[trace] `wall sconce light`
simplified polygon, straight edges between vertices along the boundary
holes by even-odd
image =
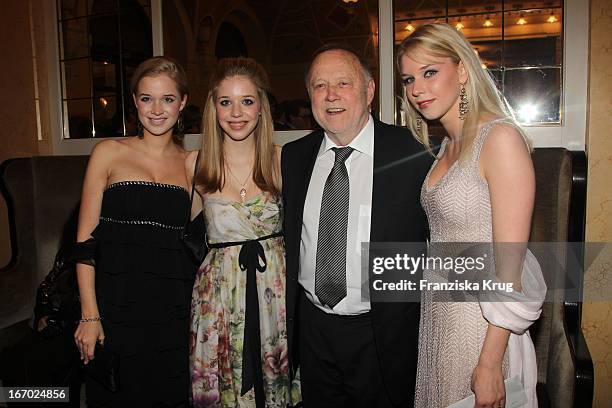
[[[533,103],[529,102],[525,102],[519,106],[517,113],[519,118],[522,123],[528,123],[533,122],[540,113],[537,105]]]
[[[553,13],[552,11],[547,19],[547,22],[550,23],[554,23],[558,21],[558,20]]]
[[[516,22],[517,25],[525,25],[527,22],[523,15],[523,13],[521,13],[518,20]]]
[[[342,0],[343,2],[348,4],[352,3],[356,3],[359,1],[357,0]]]
[[[485,22],[483,24],[484,27],[489,27],[493,26],[493,24],[489,17],[489,15],[487,15],[486,18]]]
[[[455,26],[456,30],[460,31],[460,30],[464,28],[464,26],[461,21],[461,18],[459,18],[459,19]]]
[[[100,103],[104,109],[105,108],[106,108],[108,104],[108,102],[105,98],[101,97],[102,98],[99,98]]]
[[[413,25],[412,25],[410,21],[409,21],[407,25],[403,28],[406,30],[410,32],[413,32],[415,29]]]

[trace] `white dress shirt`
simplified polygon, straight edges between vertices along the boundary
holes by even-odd
[[[335,160],[335,152],[331,149],[338,146],[325,134],[315,162],[304,206],[300,250],[300,264],[299,283],[305,288],[308,299],[325,312],[346,315],[360,314],[370,310],[370,303],[361,301],[361,242],[369,242],[372,196],[374,139],[374,125],[371,115],[366,125],[349,145],[354,150],[345,163],[348,173],[350,189],[347,234],[346,270],[347,296],[332,309],[321,303],[315,294],[315,273],[320,211],[324,186]]]

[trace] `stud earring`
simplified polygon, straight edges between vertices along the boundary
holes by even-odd
[[[459,98],[459,119],[464,121],[469,110],[467,92],[464,84],[461,84],[461,86]]]

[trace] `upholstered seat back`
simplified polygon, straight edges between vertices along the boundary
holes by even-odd
[[[568,241],[568,228],[572,181],[572,158],[570,152],[562,148],[544,148],[535,150],[532,155],[536,178],[536,193],[530,241],[538,243],[547,242],[555,243]],[[557,291],[556,300],[544,303],[541,317],[530,330],[536,349],[538,372],[538,382],[545,385],[551,405],[555,407],[572,407],[573,380],[573,365],[564,326],[564,301],[562,291]],[[551,244],[557,253],[554,257],[541,245],[534,245],[532,249],[541,266],[547,285],[550,289],[563,287],[564,282],[558,282],[563,275],[559,273],[558,260],[566,260],[565,246]]]
[[[62,236],[62,232],[68,220],[75,215],[80,198],[81,189],[88,156],[42,156],[38,157],[12,159],[4,162],[0,169],[1,185],[9,213],[9,225],[11,236],[12,257],[8,266],[0,269],[0,329],[4,328],[30,317],[34,307],[36,289],[51,268]]]

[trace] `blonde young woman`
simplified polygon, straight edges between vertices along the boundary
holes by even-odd
[[[96,363],[94,351],[96,342],[103,344],[106,352],[115,354],[119,358],[118,391],[113,392],[90,376],[87,383],[87,403],[89,407],[145,407],[160,406],[189,407],[188,337],[189,302],[195,268],[180,242],[180,233],[189,215],[189,187],[191,183],[188,170],[189,153],[183,149],[179,118],[187,100],[186,74],[179,65],[163,56],[144,61],[134,72],[131,84],[133,99],[138,112],[140,135],[120,140],[108,140],[97,144],[91,155],[84,180],[77,238],[81,242],[93,237],[97,246],[83,245],[89,252],[77,267],[82,316],[75,334],[75,340],[85,364]],[[102,366],[101,372],[110,372]]]
[[[285,263],[280,192],[281,186],[279,166],[280,150],[272,144],[273,126],[266,91],[268,87],[266,73],[258,63],[249,58],[231,58],[219,61],[211,80],[203,118],[204,137],[196,175],[196,187],[202,198],[202,205],[206,222],[209,251],[198,271],[193,291],[191,315],[191,368],[193,403],[195,407],[285,407],[290,400],[285,307]]]
[[[427,24],[420,27],[399,46],[397,62],[404,89],[404,108],[409,128],[422,143],[430,147],[427,121],[439,121],[448,134],[422,187],[421,201],[429,219],[432,242],[475,242],[518,243],[519,253],[502,267],[496,263],[496,271],[513,271],[508,277],[515,283],[515,298],[510,302],[435,302],[431,293],[424,292],[422,297],[416,394],[415,405],[419,407],[445,407],[475,392],[475,407],[503,407],[506,400],[504,379],[518,376],[525,389],[529,407],[537,407],[535,388],[537,380],[535,350],[527,329],[539,317],[545,286],[537,261],[530,252],[520,251],[521,243],[528,242],[535,189],[535,181],[529,146],[524,135],[488,73],[481,68],[481,62],[469,43],[461,33],[447,24]],[[425,271],[423,276],[435,278],[437,271]]]

